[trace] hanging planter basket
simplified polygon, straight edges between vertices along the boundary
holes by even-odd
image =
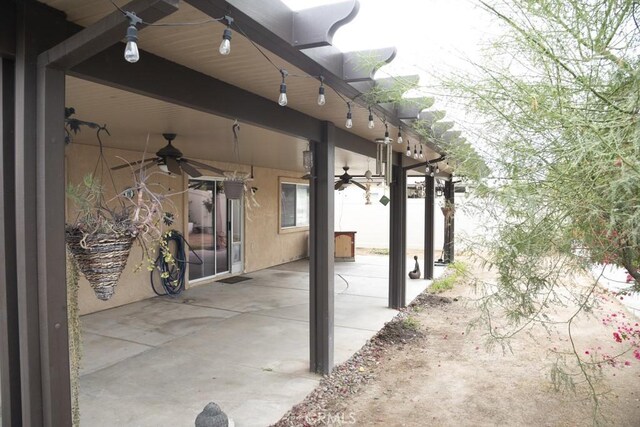
[[[66,230],[66,242],[69,249],[77,263],[80,270],[89,282],[99,300],[109,300],[113,295],[120,276],[126,265],[134,238],[130,235],[99,234],[88,236],[83,242],[83,234],[77,230]]]
[[[223,180],[224,193],[228,199],[241,199],[243,195],[244,187],[244,181],[238,180]]]

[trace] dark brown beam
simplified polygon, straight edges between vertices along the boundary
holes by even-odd
[[[312,143],[314,161],[311,184],[310,227],[310,334],[310,371],[328,375],[333,367],[334,359],[334,197],[335,128],[333,124],[328,122],[323,122],[323,135],[321,141]]]
[[[360,51],[340,53],[336,53],[337,49],[332,47],[333,55],[330,50],[318,51],[309,50],[305,51],[307,55],[323,62],[330,58],[335,58],[340,61],[337,65],[336,69],[342,68],[342,79],[355,87],[354,82],[373,82],[375,72],[384,65],[390,63],[395,57],[398,50],[394,47],[389,47]],[[366,66],[362,65],[364,61],[368,62]]]
[[[283,108],[271,99],[264,98],[183,66],[146,52],[141,53],[145,58],[134,64],[127,63],[122,57],[122,45],[118,44],[109,48],[71,69],[68,74],[80,78],[205,112],[248,123],[312,141],[320,140],[322,136],[320,120],[289,108]],[[375,146],[373,142],[341,129],[335,128],[335,146],[370,157],[375,157]],[[215,98],[209,95],[216,92]],[[179,80],[174,77],[181,76]]]
[[[0,59],[0,136],[0,248],[0,394],[2,398],[2,411],[0,415],[4,426],[23,426],[21,411],[20,363],[16,261],[15,202],[14,198],[15,182],[15,172],[14,95],[15,91],[14,78],[15,71],[13,61],[6,59]]]
[[[329,70],[318,63],[323,62],[319,56],[337,58],[341,64],[344,60],[341,52],[331,46],[320,47],[318,51],[308,52],[303,53],[288,41],[287,30],[291,25],[283,20],[278,13],[275,19],[271,1],[231,0],[185,0],[190,4],[210,17],[218,18],[224,15],[230,15],[251,40],[272,52],[276,52],[280,58],[312,76],[323,75],[326,84],[351,99],[356,103],[366,107],[366,101],[360,97],[360,92],[345,80],[342,70]],[[372,109],[386,118],[390,125],[395,126],[401,125],[401,121],[395,116],[394,112],[386,109],[379,105],[372,105]],[[419,134],[407,129],[406,134],[416,141],[420,140]],[[436,147],[429,141],[421,141],[434,151]]]
[[[391,208],[390,209],[390,235],[389,242],[390,246],[389,263],[389,308],[399,309],[406,306],[406,172],[401,165],[403,156],[402,153],[397,153],[396,157],[400,157],[397,161],[400,165],[394,165],[392,169],[393,181],[390,187]]]
[[[450,180],[445,182],[444,195],[446,203],[450,205],[454,209],[454,213],[450,216],[448,220],[445,217],[445,236],[443,260],[446,262],[455,262],[455,245],[454,247],[455,235],[454,221],[455,213],[455,194],[453,182]]]
[[[67,21],[64,13],[47,5],[34,0],[10,0],[2,3],[0,7],[0,57],[16,58],[17,33],[17,11],[27,6],[30,20],[29,32],[34,51],[42,52],[78,32],[82,27]]]
[[[37,37],[33,37],[34,26],[39,23],[40,15],[25,2],[17,4],[15,79],[15,185],[16,237],[16,257],[19,323],[22,420],[24,426],[44,426],[41,380],[40,337],[38,279],[37,192],[36,178],[37,162],[36,144],[37,86]]]
[[[0,57],[12,58],[15,56],[16,38],[16,28],[15,24],[16,20],[16,4],[12,1],[5,1],[0,8]]]
[[[357,0],[348,0],[343,2],[324,5],[298,11],[293,13],[293,37],[290,43],[301,49],[331,45],[335,33],[337,29],[349,22],[357,15],[359,8],[359,4]]]
[[[67,69],[85,60],[107,48],[123,38],[129,25],[129,21],[118,9],[113,12],[43,53],[39,56],[40,65],[48,65],[62,69]],[[134,13],[147,23],[152,23],[161,19],[178,10],[178,0],[135,0],[121,7],[125,11]],[[144,28],[145,24],[139,24],[138,29]]]
[[[433,279],[435,258],[434,253],[434,233],[435,229],[434,225],[435,219],[435,198],[434,177],[425,176],[425,212],[424,235],[424,278],[429,280]]]
[[[43,412],[43,425],[48,427],[71,426],[72,422],[67,305],[65,238],[65,145],[64,118],[65,96],[65,71],[46,67],[39,67],[37,85],[37,220],[38,291],[40,334],[41,377]]]

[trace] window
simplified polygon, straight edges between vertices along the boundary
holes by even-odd
[[[309,185],[289,182],[280,182],[280,228],[283,229],[309,226]]]

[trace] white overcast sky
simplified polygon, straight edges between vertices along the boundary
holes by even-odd
[[[481,47],[499,31],[486,14],[476,6],[477,2],[473,0],[360,0],[360,10],[355,19],[338,30],[334,38],[334,45],[343,51],[365,50],[380,47],[396,46],[397,55],[393,62],[379,71],[376,77],[403,74],[421,74],[420,85],[430,86],[430,73],[442,74],[452,69],[469,69],[467,59],[478,61]],[[336,2],[336,0],[282,0],[291,8],[295,10]],[[453,107],[447,106],[444,99],[437,99],[433,108],[448,110],[447,119],[454,119],[461,113],[452,111]]]

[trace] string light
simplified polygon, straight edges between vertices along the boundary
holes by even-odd
[[[129,22],[125,38],[126,46],[124,54],[125,59],[132,64],[140,60],[138,45],[138,32],[137,25],[171,27],[199,25],[208,24],[214,22],[223,22],[227,25],[223,32],[221,42],[218,49],[220,54],[225,56],[231,53],[232,26],[250,42],[271,65],[279,71],[282,77],[279,93],[278,104],[283,107],[288,104],[286,77],[293,77],[318,78],[320,82],[317,99],[317,103],[320,107],[326,104],[324,76],[298,75],[290,75],[286,70],[281,68],[254,42],[248,36],[235,22],[231,16],[226,15],[220,18],[214,18],[196,22],[153,23],[144,21],[133,12],[126,11],[119,7],[114,1],[110,0],[113,6],[125,15]],[[353,128],[351,101],[347,101],[338,91],[335,93],[347,104],[348,110],[346,118],[345,127],[349,129]],[[374,117],[371,106],[368,106],[368,129],[375,129]],[[384,119],[385,131],[384,143],[388,144],[392,142],[389,136],[388,125]],[[424,159],[422,144],[420,150],[419,155],[414,145],[414,157]],[[402,128],[398,126],[398,143],[403,145]],[[412,157],[410,143],[407,137],[407,156]]]
[[[440,171],[439,165],[436,164],[435,171],[437,173],[441,172]]]
[[[280,68],[280,72],[282,77],[282,81],[280,87],[280,92],[278,100],[278,104],[283,107],[287,105],[288,101],[287,96],[287,89],[285,81],[285,79],[288,74],[287,70],[281,69]]]
[[[414,152],[413,157],[414,159],[418,159],[419,157],[417,149],[417,145],[418,144],[414,145]]]
[[[428,174],[430,173],[430,165],[431,164],[427,163],[425,169],[425,173]]]
[[[351,108],[351,104],[352,103],[348,102],[347,103],[348,110],[346,118],[345,127],[350,129],[353,125]]]
[[[317,103],[320,107],[321,106],[325,105],[326,101],[324,83],[324,78],[321,74],[321,76],[319,76],[320,82],[318,93]]]
[[[137,44],[138,38],[138,31],[136,25],[142,22],[142,19],[136,16],[136,14],[132,12],[125,12],[125,16],[129,19],[129,26],[126,33],[126,45],[124,55],[125,60],[131,63],[136,63],[139,59],[139,52]]]
[[[229,16],[225,16],[223,19],[227,22],[227,27],[223,30],[222,40],[219,47],[219,53],[222,55],[229,55],[231,51],[231,43],[232,33],[230,27],[233,22],[233,18]]]

